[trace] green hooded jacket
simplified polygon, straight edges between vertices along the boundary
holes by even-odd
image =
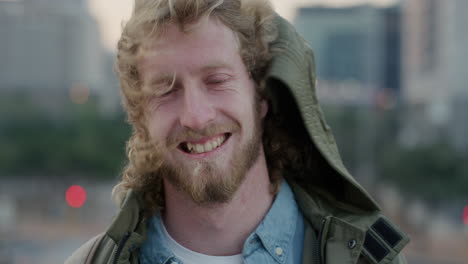
[[[378,205],[347,171],[342,162],[334,139],[329,127],[326,123],[317,99],[315,88],[315,68],[312,50],[290,24],[278,15],[275,19],[278,27],[278,38],[273,44],[272,48],[281,51],[273,58],[266,77],[267,85],[274,98],[270,109],[274,112],[286,113],[286,119],[294,136],[304,141],[304,146],[313,146],[306,155],[314,155],[318,158],[314,169],[304,168],[302,175],[292,177],[286,173],[285,177],[293,190],[295,197],[305,219],[305,235],[303,253],[303,264],[324,264],[353,263],[391,264],[407,263],[400,252],[409,241],[408,237],[380,213]],[[67,264],[82,263],[117,264],[138,263],[139,248],[145,240],[147,221],[142,212],[142,202],[136,193],[129,191],[126,197],[121,204],[119,212],[106,232],[95,237],[78,249],[66,262]]]

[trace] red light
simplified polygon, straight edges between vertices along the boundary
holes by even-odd
[[[74,208],[78,208],[82,206],[85,203],[86,199],[86,192],[81,186],[77,185],[72,185],[74,186],[69,187],[67,191],[66,192],[66,200],[69,205]]]
[[[463,216],[463,221],[465,225],[468,225],[468,207],[467,205],[464,209]]]

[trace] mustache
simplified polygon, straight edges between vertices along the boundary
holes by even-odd
[[[177,147],[181,143],[188,140],[196,141],[204,138],[213,136],[218,134],[227,133],[234,133],[240,131],[240,125],[234,122],[232,122],[225,124],[213,124],[206,127],[201,130],[196,130],[189,128],[185,127],[176,131],[168,136],[167,141],[167,145],[170,147]]]

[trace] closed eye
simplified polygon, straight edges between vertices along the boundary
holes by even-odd
[[[218,84],[222,83],[226,81],[225,79],[221,79],[217,80],[211,80],[207,83],[210,84]]]
[[[155,92],[156,97],[163,97],[169,95],[174,92],[175,89],[177,85],[176,81],[176,73],[171,76],[167,75],[163,75],[162,77],[156,79],[152,82],[152,86]]]
[[[177,86],[171,86],[173,87],[168,87],[165,89],[160,91],[157,95],[157,97],[162,98],[164,98],[170,96],[172,94],[173,94],[179,90]]]
[[[206,81],[207,84],[211,84],[215,85],[218,84],[222,84],[230,80],[231,78],[231,76],[227,74],[214,74],[216,75],[212,75],[207,78]]]

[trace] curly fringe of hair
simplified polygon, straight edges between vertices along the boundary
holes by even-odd
[[[257,93],[260,98],[266,98],[265,84],[262,79],[272,56],[272,52],[269,48],[270,43],[278,37],[273,21],[274,12],[268,0],[136,0],[132,16],[123,28],[123,32],[118,44],[116,71],[119,77],[123,104],[128,116],[128,122],[133,126],[133,133],[127,144],[128,163],[123,171],[121,181],[114,187],[113,196],[116,202],[120,202],[130,188],[135,190],[142,195],[147,210],[151,212],[162,208],[164,203],[162,181],[156,172],[161,165],[161,161],[157,160],[152,153],[154,149],[145,126],[144,107],[147,102],[148,92],[143,90],[137,66],[137,62],[145,43],[163,33],[168,23],[175,23],[183,30],[203,17],[210,16],[219,20],[236,33],[240,46],[240,56],[257,85]],[[272,192],[276,193],[280,186],[282,177],[280,171],[293,161],[288,158],[297,156],[297,152],[293,146],[287,146],[288,138],[285,132],[265,133],[263,141],[269,168]],[[276,121],[268,115],[265,124],[264,131],[280,131],[275,126]],[[148,184],[149,181],[160,183],[156,186]]]

